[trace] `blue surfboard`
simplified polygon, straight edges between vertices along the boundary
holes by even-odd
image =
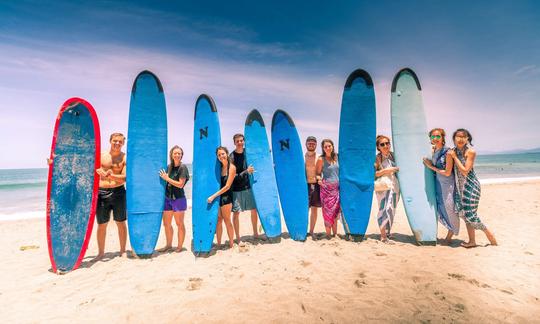
[[[99,178],[94,171],[100,167],[100,131],[97,116],[92,106],[84,100],[79,98],[71,98],[63,104],[56,120],[51,150],[47,192],[47,238],[50,258],[53,272],[65,272],[73,270],[79,266],[86,251],[92,231],[95,216]]]
[[[272,154],[275,166],[275,173],[281,205],[286,225],[291,238],[297,241],[305,241],[307,233],[309,206],[307,184],[302,146],[297,130],[293,121],[285,111],[278,110],[273,114],[272,125]]]
[[[167,168],[167,120],[165,99],[162,85],[158,78],[151,72],[143,71],[136,78],[132,87],[129,116],[127,143],[126,179],[127,197],[127,214],[130,242],[134,253],[140,257],[150,257],[154,251],[159,235],[164,204],[165,183],[159,176],[159,170]]]
[[[220,145],[221,141],[219,120],[216,107],[211,97],[205,94],[203,94],[198,97],[195,107],[194,122],[194,141],[192,198],[193,196],[192,213],[193,241],[193,251],[196,256],[207,256],[211,249],[217,223],[219,204],[219,199],[215,199],[211,204],[207,204],[207,198],[216,192],[220,189],[220,181],[221,165],[216,157],[216,150]]]
[[[345,83],[342,100],[339,135],[340,191],[341,206],[343,211],[345,232],[351,236],[356,241],[361,241],[365,235],[369,220],[373,197],[376,127],[376,113],[375,96],[373,82],[370,76],[366,71],[359,69],[350,74]]]
[[[434,173],[423,165],[422,158],[431,156],[430,144],[427,133],[427,124],[423,106],[420,83],[416,75],[411,69],[406,68],[399,71],[394,78],[391,89],[391,115],[392,133],[396,163],[399,168],[397,175],[399,179],[402,199],[410,226],[417,242],[422,245],[436,245],[437,221],[435,207],[435,190]]]
[[[250,182],[262,226],[270,242],[279,242],[281,238],[281,219],[279,206],[277,185],[265,125],[261,115],[255,108],[248,114],[245,124],[244,134],[245,138],[246,160],[248,164],[253,166],[255,171],[250,178]]]

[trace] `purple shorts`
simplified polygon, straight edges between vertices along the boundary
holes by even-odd
[[[185,197],[183,198],[174,199],[168,198],[166,196],[165,201],[164,211],[170,211],[172,210],[173,212],[184,211],[187,209],[187,201]]]

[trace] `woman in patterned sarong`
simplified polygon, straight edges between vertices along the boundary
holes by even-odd
[[[379,205],[379,209],[377,219],[381,235],[380,241],[387,243],[390,236],[391,228],[394,221],[395,212],[400,194],[399,183],[395,173],[399,171],[390,148],[390,140],[387,136],[381,135],[376,136],[376,148],[379,152],[376,157],[375,168],[375,178],[386,177],[391,178],[392,186],[388,190],[382,191],[376,191],[376,197]]]
[[[337,234],[337,219],[341,212],[339,190],[339,171],[338,156],[335,152],[333,142],[329,139],[325,139],[321,142],[321,146],[323,154],[317,159],[316,166],[316,171],[318,183],[320,184],[320,195],[324,222],[326,233],[326,237],[329,238]]]
[[[424,164],[436,173],[436,205],[437,215],[440,223],[447,228],[448,231],[445,239],[442,243],[446,244],[450,244],[453,235],[458,235],[459,231],[460,223],[459,217],[455,209],[454,197],[455,193],[455,178],[453,170],[454,165],[453,160],[448,154],[449,148],[445,146],[445,131],[440,128],[435,128],[430,131],[429,136],[434,149],[431,160],[424,158]]]
[[[448,151],[448,155],[453,158],[454,162],[456,184],[455,197],[456,208],[459,214],[465,221],[469,238],[469,242],[460,244],[464,247],[469,248],[476,247],[475,234],[475,230],[482,230],[485,234],[491,245],[497,245],[497,242],[493,234],[482,222],[477,214],[481,190],[480,183],[473,168],[476,155],[475,150],[469,145],[472,145],[472,137],[469,131],[465,129],[457,129],[453,135],[453,140],[456,145],[454,149]]]

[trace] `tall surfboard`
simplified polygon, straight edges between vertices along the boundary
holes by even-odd
[[[344,218],[345,232],[351,236],[356,241],[361,241],[365,235],[369,220],[373,197],[376,127],[376,111],[374,85],[370,76],[366,71],[359,69],[351,73],[345,83],[342,100],[339,135],[340,191],[341,204]]]
[[[193,198],[192,211],[193,245],[193,251],[196,256],[207,256],[211,249],[217,223],[219,204],[219,199],[215,199],[211,204],[207,204],[207,198],[216,192],[220,189],[220,182],[221,166],[216,157],[216,150],[220,145],[221,141],[219,120],[217,110],[214,102],[210,96],[202,93],[196,101],[194,117],[194,142],[192,198]]]
[[[263,228],[270,242],[279,242],[281,238],[281,219],[279,206],[277,185],[265,125],[261,115],[255,108],[249,114],[246,119],[244,132],[245,140],[246,158],[248,165],[252,165],[256,171],[250,177],[250,182],[254,196],[260,220]]]
[[[127,217],[131,247],[136,255],[140,257],[148,257],[152,255],[159,235],[164,204],[165,183],[159,176],[159,171],[167,167],[167,120],[165,99],[162,85],[156,75],[149,71],[142,71],[136,78],[133,84],[131,95],[127,142],[126,180],[127,196]]]
[[[85,100],[78,98],[71,98],[64,103],[60,109],[55,123],[50,156],[52,162],[49,166],[47,193],[47,237],[49,254],[53,272],[64,272],[75,270],[80,264],[87,249],[91,234],[95,217],[99,179],[95,170],[100,167],[100,130],[97,116],[92,106]]]
[[[272,125],[272,154],[275,166],[275,173],[281,205],[286,225],[291,238],[297,241],[305,241],[307,232],[309,206],[307,184],[302,146],[297,130],[293,121],[289,115],[283,110],[278,110],[273,114]]]
[[[422,100],[420,83],[415,73],[409,67],[399,71],[394,78],[391,89],[391,117],[392,133],[396,163],[399,168],[397,175],[399,179],[402,199],[410,226],[417,242],[422,245],[436,245],[437,221],[435,209],[435,190],[434,173],[423,165],[422,158],[431,156],[430,145],[427,134],[427,124]]]

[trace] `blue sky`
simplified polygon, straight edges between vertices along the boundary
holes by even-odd
[[[342,88],[349,73],[358,68],[366,69],[374,78],[377,102],[378,133],[390,134],[390,84],[395,73],[402,67],[411,67],[416,71],[422,84],[428,127],[445,127],[449,132],[459,127],[469,128],[475,137],[475,146],[483,152],[540,147],[540,110],[538,97],[540,92],[540,3],[533,1],[342,1],[331,3],[327,1],[213,2],[164,1],[159,5],[149,1],[56,1],[47,5],[40,1],[1,1],[0,7],[0,135],[3,155],[0,161],[0,168],[42,167],[49,152],[54,121],[59,107],[67,99],[76,95],[92,102],[98,114],[104,139],[113,131],[126,132],[130,90],[134,78],[141,70],[149,69],[159,76],[165,89],[169,121],[169,144],[178,144],[185,149],[185,162],[191,162],[194,102],[200,93],[209,93],[216,102],[221,120],[223,144],[232,147],[232,134],[242,131],[246,115],[252,108],[259,108],[268,124],[274,110],[280,108],[289,112],[297,124],[302,138],[311,135],[337,140]]]

